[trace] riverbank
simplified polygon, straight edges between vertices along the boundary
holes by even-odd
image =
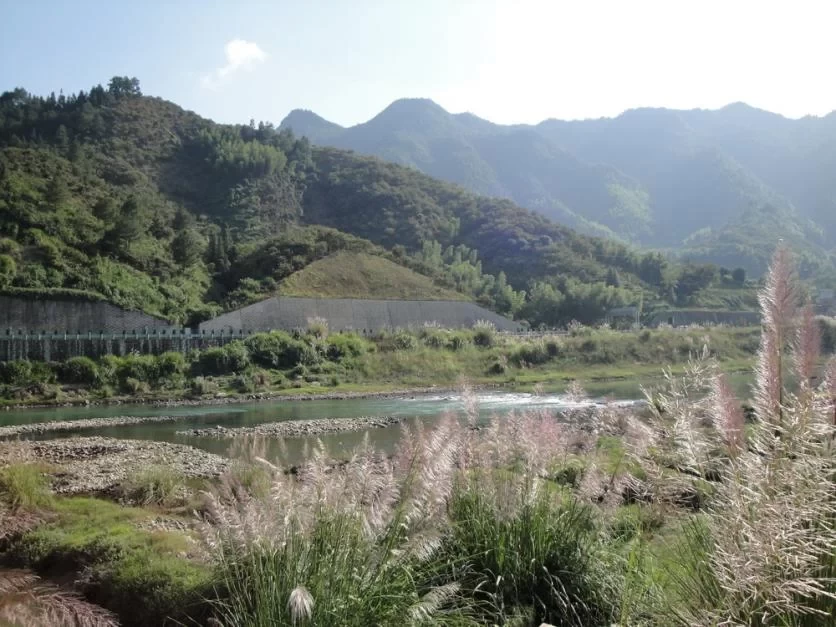
[[[28,463],[44,464],[53,490],[56,494],[108,494],[154,468],[164,468],[169,472],[186,478],[203,479],[217,479],[230,468],[231,460],[187,445],[155,441],[119,439],[102,437],[82,437],[41,441],[18,440],[0,445],[0,467],[24,460]]]

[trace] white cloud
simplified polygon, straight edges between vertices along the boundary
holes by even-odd
[[[234,39],[227,42],[224,47],[226,63],[212,72],[203,76],[200,83],[205,87],[212,89],[218,88],[226,79],[239,70],[250,71],[257,65],[264,62],[267,58],[267,54],[261,49],[257,43],[239,39]]]

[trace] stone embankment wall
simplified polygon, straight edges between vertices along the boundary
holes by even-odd
[[[127,310],[106,302],[101,302],[65,299],[42,299],[0,295],[0,330],[39,332],[86,332],[91,331],[109,333],[158,328],[166,328],[172,326],[169,321],[137,311]]]
[[[200,330],[228,331],[233,330],[258,331],[275,329],[290,330],[307,328],[310,319],[319,318],[326,320],[331,331],[351,331],[367,333],[396,328],[418,328],[432,323],[447,328],[471,327],[478,321],[489,321],[500,331],[520,331],[522,326],[513,321],[472,303],[456,301],[424,301],[349,299],[325,299],[282,297],[274,297],[219,316],[200,325]]]

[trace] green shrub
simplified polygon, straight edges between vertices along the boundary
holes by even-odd
[[[99,360],[98,366],[99,370],[99,377],[103,384],[113,385],[118,383],[118,371],[122,361],[120,357],[113,355],[104,355]]]
[[[37,464],[25,463],[9,464],[0,469],[0,500],[5,502],[15,509],[31,509],[50,505],[52,498],[48,478],[45,474],[43,468]]]
[[[200,354],[199,361],[199,367],[202,374],[207,375],[221,375],[237,373],[241,373],[249,367],[250,363],[250,358],[249,353],[245,345],[241,342],[236,341],[228,344],[224,347],[215,347],[207,349]]]
[[[518,486],[502,486],[502,478],[473,478],[471,485],[454,493],[450,506],[452,532],[445,547],[449,564],[468,564],[460,580],[463,594],[472,597],[482,619],[478,624],[504,624],[512,612],[525,614],[531,620],[524,623],[581,626],[611,624],[615,615],[619,582],[608,574],[597,532],[594,510],[569,495],[556,499],[544,489],[530,495]],[[513,506],[504,499],[497,499],[485,485],[495,480],[498,495],[510,491]]]
[[[554,339],[550,339],[545,341],[545,348],[549,358],[554,359],[560,356],[561,350],[561,346],[558,340]]]
[[[326,354],[327,358],[333,361],[341,361],[348,358],[355,358],[361,356],[369,351],[369,342],[363,338],[354,334],[338,334],[329,336],[326,343]]]
[[[5,384],[10,385],[23,385],[29,383],[32,365],[29,361],[21,360],[17,360],[0,363],[0,381]]]
[[[173,351],[164,353],[157,357],[158,365],[158,372],[160,377],[164,379],[171,379],[180,380],[185,373],[187,369],[186,359],[182,353]]]
[[[123,392],[131,395],[135,395],[147,393],[150,391],[150,387],[148,383],[139,380],[132,377],[128,377],[121,382],[120,388]]]
[[[392,337],[392,345],[395,350],[414,350],[418,346],[417,338],[411,333],[405,330],[397,330]]]
[[[504,374],[507,370],[507,365],[505,360],[498,359],[494,361],[488,369],[488,374],[496,375],[500,375]]]
[[[535,341],[528,343],[524,343],[516,347],[510,357],[511,361],[519,365],[541,365],[549,362],[551,357],[545,343],[541,341]]]
[[[149,385],[157,382],[160,376],[159,363],[156,357],[152,355],[141,355],[131,354],[122,358],[117,368],[117,377],[120,382],[124,384],[129,378]]]
[[[91,386],[100,383],[98,369],[96,363],[92,359],[82,356],[71,358],[61,365],[59,372],[60,380],[65,383],[78,384]]]
[[[213,381],[202,376],[198,376],[191,380],[190,389],[190,394],[195,397],[200,397],[206,395],[215,393],[218,388],[217,384]]]
[[[476,346],[485,347],[489,347],[493,346],[495,340],[496,332],[494,325],[490,323],[480,322],[473,327],[473,342]]]
[[[255,392],[255,385],[251,377],[246,374],[238,374],[231,380],[231,385],[237,392],[243,394]]]
[[[433,328],[425,328],[421,334],[421,338],[425,345],[431,348],[440,349],[447,346],[449,339],[449,332],[445,330]]]
[[[462,330],[459,331],[451,332],[448,337],[447,347],[454,351],[460,350],[472,343],[472,336],[469,332]]]
[[[254,364],[267,368],[276,369],[286,369],[295,367],[301,360],[306,347],[306,342],[293,338],[289,334],[279,331],[275,331],[268,333],[260,333],[252,335],[245,339],[244,343],[250,354],[251,359]]]

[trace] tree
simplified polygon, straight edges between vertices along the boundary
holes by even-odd
[[[608,286],[615,287],[621,287],[621,281],[619,273],[617,269],[618,268],[610,267],[607,272],[606,283]]]
[[[147,210],[137,197],[132,195],[123,204],[118,214],[115,218],[113,226],[107,234],[107,240],[115,250],[124,251],[131,242],[136,240],[146,233],[148,221]]]
[[[55,141],[59,154],[65,157],[69,155],[70,139],[66,127],[62,124],[60,124],[56,132]]]
[[[717,267],[712,264],[701,264],[697,265],[686,265],[682,270],[679,276],[677,290],[678,299],[682,301],[711,285],[716,279],[718,274]]]
[[[0,287],[5,287],[9,285],[15,276],[17,271],[17,267],[15,261],[11,256],[3,254],[4,255],[0,255]]]
[[[112,226],[115,222],[119,214],[117,206],[113,199],[108,196],[97,201],[93,207],[93,215],[107,225]]]
[[[746,278],[746,270],[741,267],[737,267],[732,272],[732,278],[735,283],[741,286],[745,284]]]
[[[109,81],[108,88],[108,92],[112,95],[117,98],[126,96],[129,97],[142,95],[139,81],[136,77],[131,78],[124,76],[120,77],[116,76]]]
[[[49,181],[45,193],[45,199],[49,207],[56,211],[63,207],[70,200],[70,193],[65,179],[61,173],[55,173]]]
[[[202,236],[193,228],[188,228],[178,232],[171,244],[172,253],[174,260],[184,268],[193,265],[199,261],[205,250],[205,242]]]

